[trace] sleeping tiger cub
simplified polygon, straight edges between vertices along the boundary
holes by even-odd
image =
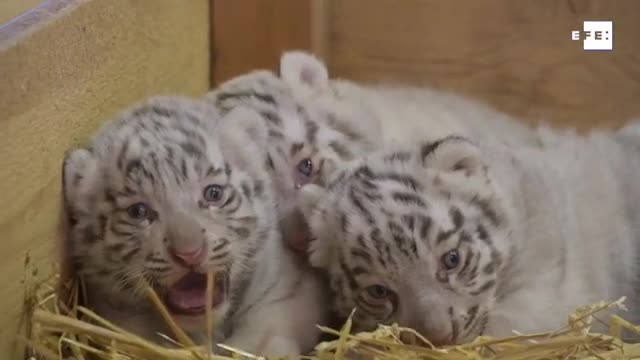
[[[328,274],[333,295],[332,309],[344,318],[355,308],[354,331],[373,330],[377,324],[395,323],[414,328],[437,345],[467,342],[479,335],[508,336],[514,331],[529,333],[559,329],[566,324],[567,315],[580,306],[626,296],[629,312],[623,316],[634,322],[640,320],[638,289],[640,243],[640,132],[631,128],[618,134],[596,133],[584,138],[569,134],[543,148],[507,148],[502,145],[477,146],[465,137],[451,136],[417,146],[377,152],[351,163],[335,173],[326,188],[308,184],[301,189],[301,205],[313,236],[309,249],[310,263]]]

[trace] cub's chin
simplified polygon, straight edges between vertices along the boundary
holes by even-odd
[[[171,315],[182,329],[188,331],[202,331],[207,328],[205,323],[207,307],[211,308],[212,319],[214,323],[219,319],[223,317],[228,307],[228,277],[221,274],[216,275],[214,282],[214,286],[210,302],[207,302],[206,290],[207,288],[207,274],[205,273],[191,271],[179,279],[172,285],[167,290],[163,298],[164,304]]]

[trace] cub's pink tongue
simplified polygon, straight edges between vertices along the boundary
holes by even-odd
[[[206,304],[207,274],[192,272],[184,276],[171,286],[165,294],[164,301],[170,311],[176,314],[199,316],[205,313],[207,306],[211,307],[215,307],[222,303],[224,299],[225,283],[225,278],[217,278],[213,290],[211,304]]]
[[[171,289],[168,294],[168,300],[172,303],[173,307],[189,311],[205,309],[206,293],[206,289],[193,288],[191,289]]]
[[[176,282],[168,291],[166,295],[166,303],[172,312],[182,314],[196,315],[204,313],[206,308],[206,289],[207,279],[206,275],[197,273],[189,273]]]

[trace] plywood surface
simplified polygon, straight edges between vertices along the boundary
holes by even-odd
[[[335,75],[368,82],[389,81],[431,85],[464,93],[488,101],[503,110],[523,117],[530,121],[545,119],[557,125],[582,128],[618,126],[632,116],[640,116],[640,67],[638,63],[640,56],[640,2],[635,0],[528,0],[522,1],[334,0],[317,0],[324,3],[323,32],[327,37],[320,42],[327,49],[321,49],[330,64],[330,70]],[[571,30],[582,30],[582,20],[614,20],[614,52],[583,52],[582,42],[569,40]]]
[[[68,148],[85,141],[101,122],[129,104],[150,95],[164,93],[202,94],[208,88],[209,70],[209,12],[207,0],[176,1],[172,0],[60,0],[45,2],[41,7],[0,29],[0,179],[0,233],[2,237],[0,244],[0,310],[0,359],[19,358],[16,354],[9,356],[10,342],[14,336],[23,295],[21,281],[27,252],[42,274],[50,269],[49,263],[54,258],[60,194],[60,173],[62,156]]]
[[[212,0],[212,35],[213,39],[212,58],[212,84],[218,84],[230,78],[255,69],[269,69],[276,70],[281,53],[288,49],[309,49],[311,32],[310,26],[311,0],[244,0],[240,1],[222,0]]]
[[[42,0],[0,0],[0,26],[4,24],[13,18],[25,12],[39,4],[43,2]]]

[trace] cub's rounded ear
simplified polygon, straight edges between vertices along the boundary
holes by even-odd
[[[301,51],[288,51],[281,56],[280,63],[280,75],[287,84],[295,91],[306,95],[310,95],[318,91],[322,91],[328,87],[329,81],[328,71],[324,63],[320,61],[317,57],[309,53]]]
[[[67,152],[63,160],[62,178],[64,202],[69,205],[78,206],[82,199],[82,195],[90,191],[97,179],[98,165],[96,159],[90,151],[85,149],[78,149]]]
[[[467,176],[486,175],[486,165],[482,159],[482,155],[479,147],[466,137],[452,135],[429,143],[423,144],[420,149],[420,156],[423,166],[449,172],[462,172]]]

